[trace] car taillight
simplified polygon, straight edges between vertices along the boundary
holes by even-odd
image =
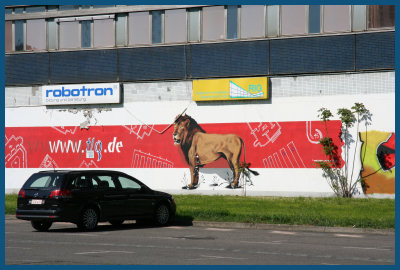
[[[18,194],[18,197],[21,198],[25,198],[25,191],[24,190],[20,190]]]
[[[72,195],[71,191],[69,190],[53,190],[50,194],[49,198],[70,198]]]

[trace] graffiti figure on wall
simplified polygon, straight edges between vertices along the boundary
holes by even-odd
[[[364,193],[369,194],[377,193],[394,194],[395,192],[395,133],[377,131],[361,132],[360,137],[362,142],[367,142],[362,144],[361,159],[363,161],[361,175],[363,179],[363,189]]]
[[[178,115],[174,122],[173,140],[175,145],[179,145],[185,157],[186,161],[190,168],[191,178],[191,182],[188,186],[182,188],[193,189],[198,187],[199,173],[199,168],[207,164],[215,161],[222,157],[227,160],[234,176],[232,183],[227,187],[237,188],[241,172],[240,156],[243,148],[243,156],[244,160],[243,164],[246,164],[245,159],[245,147],[242,139],[237,134],[208,134],[198,124],[195,120],[188,115]],[[244,168],[255,175],[259,174],[246,167]]]
[[[23,139],[21,136],[17,136],[13,135],[9,137],[5,136],[5,166],[9,168],[27,168],[27,151],[24,146]]]

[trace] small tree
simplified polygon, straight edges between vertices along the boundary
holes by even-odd
[[[371,119],[371,114],[362,103],[355,103],[351,109],[341,108],[337,112],[342,124],[341,133],[341,138],[344,143],[344,165],[343,167],[341,157],[338,153],[338,146],[334,145],[332,138],[329,137],[327,123],[333,116],[330,110],[323,108],[318,110],[319,114],[318,116],[325,125],[326,136],[320,140],[320,143],[323,147],[323,151],[327,157],[327,161],[318,161],[316,166],[323,170],[325,176],[328,180],[329,185],[338,197],[352,197],[357,191],[357,184],[362,182],[361,174],[357,174],[357,178],[353,179],[354,174],[356,154],[359,138],[359,131],[360,123],[364,122],[366,127]],[[349,167],[350,145],[355,142],[355,145],[352,166]],[[356,139],[354,140],[349,130],[355,125],[356,123]]]

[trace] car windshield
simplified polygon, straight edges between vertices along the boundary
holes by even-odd
[[[50,190],[59,189],[61,186],[62,179],[64,178],[64,174],[50,173],[38,173],[33,175],[28,179],[23,188],[26,189],[33,189]]]

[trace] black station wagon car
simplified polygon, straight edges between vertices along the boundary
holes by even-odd
[[[67,171],[54,170],[35,173],[28,179],[19,192],[17,204],[16,217],[23,220],[29,220],[34,228],[39,231],[47,231],[54,222],[73,222],[82,230],[93,230],[99,222],[109,222],[113,225],[120,225],[126,220],[132,219],[138,221],[152,219],[159,225],[166,225],[175,217],[176,206],[172,195],[153,190],[138,180],[122,172],[103,170],[71,170]]]

